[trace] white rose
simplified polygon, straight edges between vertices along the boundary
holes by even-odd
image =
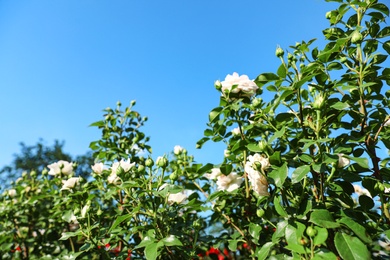
[[[183,190],[182,192],[180,192],[173,194],[169,194],[168,199],[168,203],[171,204],[176,203],[180,204],[187,199],[187,196]]]
[[[358,196],[365,195],[369,197],[372,197],[370,193],[367,189],[360,187],[362,186],[357,185],[353,185],[354,189],[354,191]]]
[[[120,178],[115,174],[117,173],[111,173],[107,178],[107,182],[113,184],[117,184],[120,180]]]
[[[231,131],[233,135],[237,136],[242,134],[241,133],[241,132],[239,127],[238,127],[236,128],[235,128]]]
[[[247,75],[243,75],[239,76],[238,73],[234,72],[233,75],[228,74],[225,79],[225,80],[221,82],[222,88],[221,88],[223,93],[237,93],[241,92],[244,95],[249,97],[253,96],[256,92],[258,88],[258,87],[254,82],[254,81],[249,79]]]
[[[58,175],[62,173],[66,175],[70,174],[73,170],[73,164],[63,160],[61,160],[57,162],[49,165],[47,166],[50,170],[48,174],[54,176]]]
[[[63,185],[61,189],[59,190],[68,190],[73,189],[80,180],[80,177],[72,177],[64,181],[62,181],[63,183]]]
[[[177,144],[174,148],[174,154],[176,155],[180,155],[178,154],[182,153],[183,149],[184,148],[178,145]]]
[[[134,163],[130,163],[130,159],[127,159],[126,161],[122,159],[122,160],[118,162],[114,162],[111,168],[112,174],[116,173],[119,166],[125,171],[123,172],[127,172],[136,164]]]
[[[217,189],[226,191],[231,192],[239,188],[243,180],[241,176],[237,175],[237,173],[233,172],[232,172],[228,175],[227,176],[222,174],[217,177]]]
[[[17,193],[15,189],[11,189],[9,190],[8,191],[8,195],[11,197],[15,197]]]
[[[256,153],[256,154],[248,156],[248,160],[245,165],[245,172],[247,173],[249,181],[250,181],[253,189],[258,195],[263,196],[268,196],[270,195],[268,191],[268,183],[266,178],[257,168],[257,164],[260,163],[262,171],[264,171],[271,166],[269,162],[269,159],[264,157],[259,154]]]
[[[247,160],[245,167],[251,167],[256,170],[257,170],[257,163],[260,163],[261,165],[261,169],[264,171],[268,169],[271,166],[269,162],[269,159],[257,153],[256,154],[248,156]]]
[[[344,154],[341,153],[337,155],[339,156],[338,162],[338,166],[339,168],[343,168],[348,165],[350,164],[350,160],[347,158],[343,157]]]
[[[204,175],[207,179],[212,180],[217,179],[218,176],[222,174],[219,168],[214,168],[210,171],[212,172]]]
[[[102,163],[95,163],[95,164],[91,166],[91,167],[94,173],[95,172],[97,174],[102,174],[102,173],[104,169],[104,164]]]
[[[382,125],[386,127],[389,126],[390,126],[390,119],[386,120],[386,122]]]

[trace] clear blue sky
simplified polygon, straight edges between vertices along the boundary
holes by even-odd
[[[202,150],[195,149],[195,144],[203,135],[210,110],[218,105],[219,95],[213,86],[214,81],[234,72],[245,74],[252,78],[263,72],[275,71],[280,62],[274,55],[276,45],[286,48],[298,41],[318,38],[320,46],[323,38],[321,31],[329,25],[324,13],[335,8],[335,3],[327,3],[323,0],[279,0],[271,1],[249,0],[172,0],[166,1],[148,0],[41,0],[37,1],[19,0],[1,0],[0,5],[0,167],[10,163],[14,154],[20,151],[19,141],[33,146],[41,137],[51,146],[55,139],[66,141],[65,151],[77,155],[85,153],[91,141],[99,139],[100,132],[87,125],[101,119],[103,109],[109,106],[114,107],[118,99],[126,106],[132,99],[137,101],[136,110],[150,119],[143,131],[150,137],[154,158],[169,152],[178,144],[186,148],[200,162],[220,162],[223,156],[223,146],[207,142]]]

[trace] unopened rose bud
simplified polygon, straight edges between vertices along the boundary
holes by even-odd
[[[141,165],[138,165],[137,171],[139,172],[143,172],[145,170],[145,166]]]
[[[120,101],[117,101],[116,105],[119,107],[122,105]]]
[[[315,109],[321,109],[323,107],[325,100],[325,99],[324,95],[321,93],[316,96],[315,96],[312,106]]]
[[[177,180],[178,176],[177,172],[176,171],[172,173],[169,175],[169,178],[173,181]]]
[[[283,57],[284,53],[284,51],[281,47],[277,47],[276,52],[275,50],[275,54],[278,58]]]
[[[145,166],[148,167],[152,167],[154,164],[153,160],[150,158],[148,158],[145,162]]]
[[[267,151],[268,145],[268,144],[265,140],[261,140],[258,144],[259,147],[262,152],[263,152]]]
[[[216,81],[215,81],[214,85],[217,90],[221,90],[222,86],[221,82],[218,80]]]
[[[158,157],[156,161],[156,165],[162,168],[166,168],[168,165],[168,160],[164,157],[160,157],[162,156]]]
[[[33,170],[33,171],[30,172],[31,177],[34,178],[37,176],[37,172]]]
[[[44,168],[41,173],[42,175],[43,176],[49,175],[48,174],[48,170],[45,168]]]
[[[354,30],[356,31],[352,32],[351,37],[351,42],[355,44],[355,43],[359,43],[361,42],[363,38],[362,34],[358,31]]]

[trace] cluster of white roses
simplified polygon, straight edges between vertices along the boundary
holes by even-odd
[[[259,154],[255,154],[248,156],[245,166],[245,171],[251,184],[252,189],[260,196],[269,196],[268,187],[268,183],[265,174],[266,169],[270,167],[270,164],[268,159]],[[243,181],[243,177],[239,175],[235,172],[231,172],[229,175],[224,175],[219,168],[213,168],[211,173],[205,174],[205,177],[211,180],[216,180],[217,190],[221,190],[231,192],[239,188]]]
[[[263,196],[268,196],[270,195],[268,191],[268,184],[267,180],[265,176],[265,171],[271,166],[269,162],[269,159],[264,157],[261,155],[256,153],[256,154],[248,156],[247,161],[245,165],[245,171],[248,175],[248,178],[251,183],[253,189],[258,195]]]
[[[251,97],[256,94],[258,87],[254,81],[249,79],[248,75],[243,75],[239,76],[239,74],[235,72],[232,75],[228,74],[225,78],[225,80],[221,82],[217,81],[215,83],[216,86],[222,90],[222,94],[225,95],[231,93],[241,94],[242,96]]]
[[[73,172],[73,163],[62,160],[59,161],[51,164],[47,166],[49,170],[48,174],[54,176],[59,176],[64,175],[68,176],[72,174]],[[71,177],[66,180],[62,181],[63,185],[61,189],[59,190],[71,190],[80,182],[81,178],[79,177]]]
[[[121,181],[118,175],[118,171],[128,172],[131,168],[135,166],[135,162],[131,163],[129,159],[125,160],[123,159],[120,161],[114,162],[111,167],[111,172],[109,176],[107,178],[107,182],[113,184],[117,184]],[[96,163],[92,166],[91,167],[94,173],[100,175],[103,173],[104,169],[104,164],[100,162]]]

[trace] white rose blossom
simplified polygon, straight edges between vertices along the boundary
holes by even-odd
[[[125,171],[123,172],[127,172],[136,164],[134,163],[130,163],[130,159],[127,159],[126,161],[122,159],[122,160],[118,162],[114,162],[112,165],[111,170],[111,174],[116,174],[117,170],[119,167],[119,166]]]
[[[367,189],[360,187],[362,186],[357,185],[353,185],[354,189],[354,191],[358,196],[365,195],[371,198],[372,197],[370,193]]]
[[[235,136],[241,135],[241,132],[239,127],[235,128],[231,131],[234,136]]]
[[[104,169],[104,164],[100,162],[101,163],[96,163],[93,165],[91,167],[94,173],[99,174],[99,175],[102,174],[102,173]]]
[[[14,189],[9,189],[8,191],[8,195],[11,197],[15,197],[17,195],[17,191]]]
[[[340,168],[344,168],[346,166],[350,164],[350,160],[348,158],[342,157],[345,155],[341,153],[337,155],[339,156],[338,163],[338,167]]]
[[[387,119],[383,125],[385,127],[386,127],[390,126],[390,119],[388,119],[388,121]]]
[[[228,175],[220,174],[217,178],[217,189],[219,190],[231,192],[239,188],[243,181],[243,178],[236,173],[234,172],[232,172]]]
[[[60,188],[61,192],[63,190],[70,190],[74,188],[77,184],[78,183],[80,182],[80,177],[72,177],[70,178],[62,181],[63,183],[63,185],[61,189]]]
[[[174,194],[169,194],[168,199],[168,204],[171,204],[176,203],[180,204],[185,201],[188,197],[185,192],[186,191],[181,191],[183,192],[179,192]]]
[[[266,177],[264,176],[264,172],[266,169],[270,167],[269,159],[264,157],[259,154],[253,154],[255,155],[251,155],[246,159],[248,159],[245,165],[245,171],[248,175],[248,178],[251,183],[253,189],[258,195],[263,196],[268,196],[270,195],[268,191],[268,183]],[[258,163],[259,165],[260,163],[262,172],[261,173],[258,169]]]
[[[243,75],[239,76],[239,74],[235,72],[232,75],[228,74],[225,79],[225,80],[221,82],[222,89],[221,87],[221,89],[223,93],[241,93],[245,96],[249,97],[253,96],[256,92],[258,88],[258,87],[254,81],[249,79],[248,75]]]
[[[176,145],[174,148],[174,154],[177,155],[181,154],[183,152],[184,148],[179,145]]]
[[[111,184],[117,184],[120,180],[120,179],[117,175],[116,173],[111,173],[107,178],[107,182]]]
[[[47,166],[50,170],[48,174],[54,176],[58,175],[62,173],[66,175],[69,175],[73,170],[73,164],[69,162],[62,160],[58,160],[60,161],[51,164]]]
[[[207,179],[212,180],[218,179],[217,178],[218,176],[222,174],[219,168],[214,168],[210,171],[212,172],[204,175]]]

